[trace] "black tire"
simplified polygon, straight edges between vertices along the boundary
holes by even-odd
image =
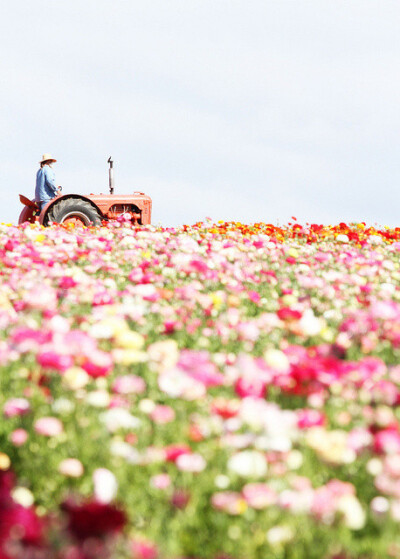
[[[101,217],[96,209],[88,201],[77,198],[67,198],[55,202],[49,211],[47,217],[47,224],[50,222],[62,223],[70,219],[76,219],[86,226],[93,225],[97,226],[101,225]]]

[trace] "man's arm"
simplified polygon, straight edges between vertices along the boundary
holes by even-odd
[[[45,167],[44,172],[45,177],[45,181],[48,187],[56,194],[58,193],[58,189],[55,183],[55,176],[54,174],[49,168]]]

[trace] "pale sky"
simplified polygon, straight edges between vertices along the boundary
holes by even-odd
[[[399,145],[400,117],[400,2],[396,0],[16,0],[11,2],[0,1],[0,166],[0,221],[16,221],[21,209],[18,193],[33,197],[36,172],[42,153],[49,152],[59,159],[55,167],[57,181],[66,193],[108,192],[108,156],[114,156],[117,193],[127,193],[142,189],[153,198],[153,223],[169,226],[206,219],[285,223],[294,215],[302,222],[335,223],[342,221],[362,221],[400,227],[400,168]]]

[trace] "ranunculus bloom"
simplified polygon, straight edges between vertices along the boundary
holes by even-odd
[[[140,377],[136,375],[131,374],[117,377],[113,383],[112,387],[113,391],[119,394],[139,394],[143,393],[146,389],[146,384],[144,380]]]
[[[42,542],[44,525],[42,521],[36,514],[33,508],[14,504],[6,508],[0,508],[0,543],[6,541],[12,534],[13,540],[17,535],[17,539],[28,545],[38,545]]]
[[[54,369],[60,372],[64,372],[73,365],[73,358],[69,355],[59,354],[53,351],[46,351],[38,354],[37,359],[39,365],[45,369]]]
[[[72,458],[67,458],[60,463],[58,469],[60,473],[66,476],[70,477],[77,478],[83,475],[84,471],[83,465],[78,459]]]
[[[100,538],[107,535],[120,532],[123,528],[126,522],[126,515],[121,509],[114,505],[100,503],[96,501],[88,501],[81,503],[76,503],[72,501],[66,501],[62,507],[68,518],[68,529],[77,539],[82,540],[89,538]]]
[[[186,491],[182,489],[179,489],[175,490],[172,496],[170,501],[172,506],[179,509],[184,509],[187,505],[190,499],[190,494]]]
[[[150,542],[141,540],[134,540],[131,545],[131,549],[133,554],[133,559],[157,559],[158,555],[158,550],[156,545]]]
[[[191,453],[189,454],[185,453],[178,456],[176,460],[176,464],[179,470],[194,473],[198,473],[204,470],[206,466],[206,462],[204,458],[200,454],[196,453]]]
[[[236,382],[235,387],[235,391],[241,398],[247,397],[262,398],[265,396],[266,384],[261,378],[255,377],[240,377]]]
[[[263,509],[269,506],[276,504],[278,497],[277,493],[266,484],[260,483],[249,483],[244,486],[242,490],[242,494],[247,504],[251,507],[257,509]]]
[[[154,476],[150,479],[150,482],[151,486],[155,488],[160,490],[164,490],[168,488],[171,484],[171,480],[170,476],[166,473],[161,473],[163,474],[158,474]]]
[[[13,445],[18,447],[24,445],[28,438],[28,432],[24,429],[20,428],[13,431],[10,436],[10,439]]]
[[[62,422],[58,419],[54,417],[42,417],[35,422],[34,427],[35,431],[39,434],[50,437],[60,435],[63,431],[63,426]]]
[[[228,469],[240,476],[244,477],[257,478],[265,476],[267,472],[267,462],[265,456],[260,452],[252,450],[244,450],[232,456],[228,461]]]
[[[374,441],[374,447],[375,451],[379,453],[392,454],[400,453],[400,432],[395,428],[388,428],[378,432],[375,436]]]
[[[12,398],[5,402],[3,410],[5,417],[9,418],[26,414],[30,411],[30,404],[28,400],[24,398]]]
[[[277,311],[277,316],[278,316],[280,320],[287,321],[293,321],[301,319],[302,315],[300,311],[292,309],[287,307],[283,307]]]
[[[190,453],[192,452],[190,447],[189,446],[184,444],[179,444],[181,445],[175,444],[177,445],[171,445],[165,448],[164,449],[166,460],[170,462],[175,462],[179,456]]]
[[[116,497],[118,489],[118,483],[116,478],[114,474],[109,470],[105,468],[98,468],[93,472],[94,492],[95,498],[101,503],[109,503]]]
[[[89,358],[82,364],[82,368],[93,378],[97,378],[106,376],[110,373],[113,368],[113,362],[111,356],[107,353],[103,351],[97,350],[95,352],[91,353]]]
[[[150,416],[155,423],[162,424],[169,423],[175,419],[175,411],[170,406],[164,405],[156,405],[150,414]]]

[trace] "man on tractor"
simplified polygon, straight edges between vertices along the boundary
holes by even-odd
[[[57,187],[55,181],[55,173],[51,165],[57,161],[49,154],[44,154],[40,162],[40,168],[37,172],[36,178],[35,201],[39,208],[39,212],[51,200],[56,197],[60,190],[60,187]]]

